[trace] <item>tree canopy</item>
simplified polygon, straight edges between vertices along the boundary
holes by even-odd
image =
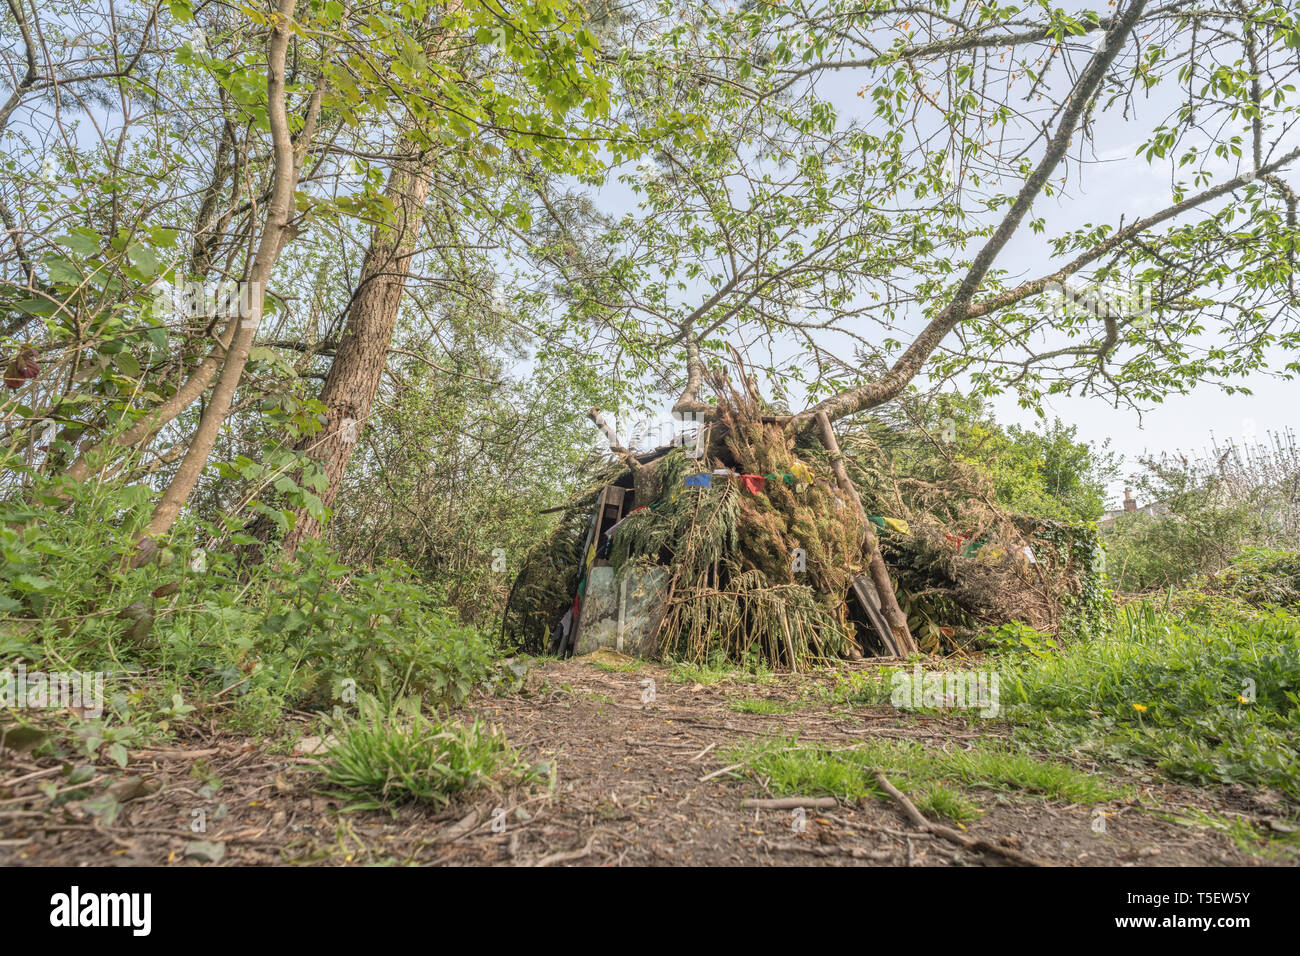
[[[149,533],[162,535],[197,493],[213,507],[245,503],[280,521],[326,517],[340,475],[316,471],[312,451],[333,436],[364,433],[370,412],[348,418],[315,383],[348,362],[359,299],[375,281],[393,286],[377,338],[380,372],[356,386],[390,407],[411,381],[408,359],[469,382],[508,377],[550,382],[579,406],[648,411],[686,388],[680,408],[698,408],[701,369],[735,359],[759,379],[795,431],[954,383],[980,396],[1011,390],[1029,408],[1060,392],[1142,409],[1202,383],[1245,390],[1250,376],[1297,371],[1295,162],[1300,14],[1277,3],[1136,0],[1073,13],[1047,4],[933,2],[908,8],[865,0],[639,3],[623,6],[447,0],[393,4],[285,1],[236,7],[187,0],[36,5],[8,0],[3,54],[12,89],[0,112],[6,155],[0,206],[7,232],[0,251],[10,483],[29,484],[33,475],[144,480],[159,496]],[[1111,190],[1113,170],[1150,172],[1144,190]]]

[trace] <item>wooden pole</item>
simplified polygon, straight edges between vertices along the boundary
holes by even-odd
[[[920,651],[908,627],[906,617],[898,603],[888,571],[880,552],[877,537],[857,491],[848,475],[841,450],[826,412],[817,412],[816,419],[823,443],[830,454],[833,472],[841,489],[854,503],[860,515],[864,529],[863,548],[868,558],[868,570],[877,591],[883,613],[892,631],[901,657]]]

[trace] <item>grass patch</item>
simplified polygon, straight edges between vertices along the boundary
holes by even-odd
[[[885,799],[872,774],[879,769],[922,810],[959,823],[973,819],[981,812],[966,791],[974,788],[1021,792],[1078,803],[1101,803],[1120,796],[1107,782],[1065,765],[1043,761],[999,747],[961,751],[936,750],[906,741],[887,740],[869,741],[855,747],[839,749],[813,744],[801,744],[792,738],[757,742],[729,752],[726,762],[744,764],[752,773],[765,779],[774,795],[831,795],[849,801],[865,798]]]
[[[596,669],[607,672],[634,672],[638,670],[638,666],[635,662],[617,663],[601,660],[596,660],[591,662]]]
[[[1095,803],[1114,799],[1120,794],[1100,778],[1083,772],[1065,764],[1042,760],[1025,753],[1002,748],[939,753],[935,765],[936,772],[954,777],[967,786],[984,789],[1025,792],[1049,798],[1080,803]]]
[[[1275,833],[1258,829],[1248,820],[1241,817],[1210,813],[1199,809],[1192,808],[1178,813],[1155,812],[1155,815],[1170,822],[1196,829],[1217,831],[1228,835],[1242,852],[1269,860],[1300,858],[1300,832],[1286,833]]]
[[[373,706],[363,707],[360,717],[344,722],[331,722],[336,742],[323,756],[320,765],[326,784],[341,796],[354,800],[346,810],[388,808],[412,802],[445,806],[456,793],[526,781],[535,776],[502,736],[476,721],[470,725],[402,712],[394,708],[382,711]]]
[[[804,693],[808,699],[835,706],[890,705],[892,669],[882,669],[878,671],[858,671],[836,674],[834,683],[829,686],[814,685]]]
[[[610,672],[634,672],[640,669],[645,662],[618,652],[602,648],[586,656],[582,660],[601,671]]]
[[[686,662],[678,662],[673,664],[668,676],[671,681],[678,683],[697,683],[705,685],[712,685],[728,682],[769,684],[775,679],[774,673],[765,667],[745,668],[722,664],[703,665]]]
[[[769,715],[787,713],[794,709],[794,705],[790,703],[759,698],[748,697],[728,702],[728,709],[739,713],[760,714]]]
[[[1023,725],[1019,735],[1041,746],[1077,751],[1117,765],[1153,767],[1168,777],[1193,785],[1232,784],[1273,787],[1300,803],[1300,617],[1277,609],[1246,620],[1191,610],[1171,612],[1146,602],[1122,609],[1110,635],[1069,647],[1061,654],[1001,661],[1003,715]]]
[[[975,803],[958,790],[941,784],[931,782],[922,785],[910,793],[910,798],[921,812],[930,816],[943,818],[953,822],[963,823],[975,820],[982,812]]]

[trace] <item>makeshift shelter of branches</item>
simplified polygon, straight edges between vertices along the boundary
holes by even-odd
[[[690,661],[761,660],[773,666],[796,668],[847,652],[854,639],[854,626],[844,604],[852,576],[861,571],[862,524],[856,512],[824,475],[815,475],[793,447],[794,441],[775,419],[766,419],[755,398],[727,389],[700,438],[701,456],[693,460],[680,448],[624,462],[622,473],[635,472],[637,509],[620,522],[613,536],[610,560],[617,574],[629,564],[655,564],[669,569],[667,610],[657,632],[658,652]],[[506,608],[506,634],[534,650],[573,596],[581,572],[585,518],[595,503],[596,492],[586,490],[568,503],[553,535],[529,553]],[[708,485],[687,486],[688,474],[708,475]]]
[[[557,510],[560,516],[550,534],[530,549],[509,593],[503,615],[502,635],[512,644],[531,653],[539,653],[545,650],[548,636],[557,619],[572,602],[582,570],[584,541],[593,511],[604,487],[627,471],[626,466],[600,458],[592,460],[586,469],[591,476],[589,483],[569,497]]]
[[[774,665],[798,668],[814,658],[836,656],[846,651],[854,634],[843,604],[853,574],[860,571],[861,524],[855,513],[823,478],[816,478],[798,456],[780,425],[763,421],[758,409],[733,393],[708,427],[705,457],[698,465],[677,451],[664,458],[659,469],[660,506],[632,513],[616,537],[612,561],[617,569],[630,560],[658,563],[671,568],[668,609],[660,631],[660,650],[676,657],[702,662],[721,656],[734,661],[760,659]],[[702,488],[684,488],[685,473],[694,466],[709,472],[723,467],[736,473]]]
[[[502,630],[508,639],[529,651],[543,651],[559,617],[570,607],[579,610],[584,573],[598,549],[589,532],[593,511],[600,506],[602,487],[621,482],[635,506],[615,523],[605,555],[617,576],[630,566],[667,568],[666,600],[653,643],[658,654],[696,662],[760,662],[797,670],[816,660],[864,652],[885,654],[851,595],[855,580],[864,570],[864,524],[858,508],[833,481],[830,455],[811,433],[795,438],[779,416],[770,416],[750,387],[739,392],[720,376],[711,381],[718,399],[698,438],[698,459],[675,447],[636,456],[621,449],[617,460],[594,469],[593,482],[565,505],[553,534],[530,551],[508,601]],[[1016,620],[1053,634],[1087,594],[1086,582],[1095,577],[1089,531],[1002,512],[973,478],[932,486],[896,476],[880,444],[852,433],[844,444],[845,461],[871,520],[881,525],[879,543],[896,583],[896,595],[923,650],[933,652],[964,646],[979,629]]]
[[[1070,623],[1095,623],[1103,608],[1100,545],[1095,526],[1009,512],[995,502],[989,477],[979,466],[937,453],[937,465],[926,470],[907,464],[904,444],[936,442],[924,429],[895,427],[854,430],[842,439],[850,474],[870,513],[894,515],[908,533],[882,529],[879,543],[895,581],[897,596],[921,649],[932,652],[968,647],[979,632],[1015,621],[1056,637]]]

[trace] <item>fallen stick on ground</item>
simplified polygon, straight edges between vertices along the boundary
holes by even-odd
[[[570,851],[553,853],[544,857],[533,865],[537,867],[545,867],[555,863],[568,862],[584,858],[590,855],[596,835],[592,834],[582,849]]]
[[[762,840],[759,845],[768,852],[798,852],[820,857],[839,856],[846,856],[852,859],[882,862],[889,860],[894,856],[893,851],[884,849],[870,850],[853,847],[807,845],[799,843],[776,843]]]
[[[756,809],[781,810],[801,808],[822,809],[831,809],[837,806],[837,800],[833,797],[796,797],[770,799],[745,799],[741,805],[742,809]]]
[[[979,849],[999,855],[1025,866],[1046,866],[1042,862],[1017,851],[980,838],[976,838],[945,826],[929,821],[902,792],[897,789],[880,771],[875,771],[874,776],[880,785],[902,808],[906,814],[919,829],[971,849]]]
[[[196,750],[170,749],[143,750],[131,752],[130,757],[131,762],[144,761],[154,758],[165,758],[180,757],[190,759],[194,759],[213,755],[221,752],[221,748],[208,748]]]
[[[691,758],[691,762],[694,762],[700,759],[716,747],[716,741],[715,743],[711,743],[703,750],[696,754]]]
[[[699,778],[699,782],[704,782],[718,776],[743,767],[744,763],[737,763],[713,772]]]
[[[10,789],[20,783],[43,776],[61,772],[65,765],[61,764],[56,766],[37,770],[20,777],[15,778],[7,781],[6,787]]]
[[[882,833],[900,839],[934,839],[933,833],[912,831],[906,832],[888,827],[853,822],[832,814],[826,814],[827,818],[836,825],[855,831],[875,834]]]

